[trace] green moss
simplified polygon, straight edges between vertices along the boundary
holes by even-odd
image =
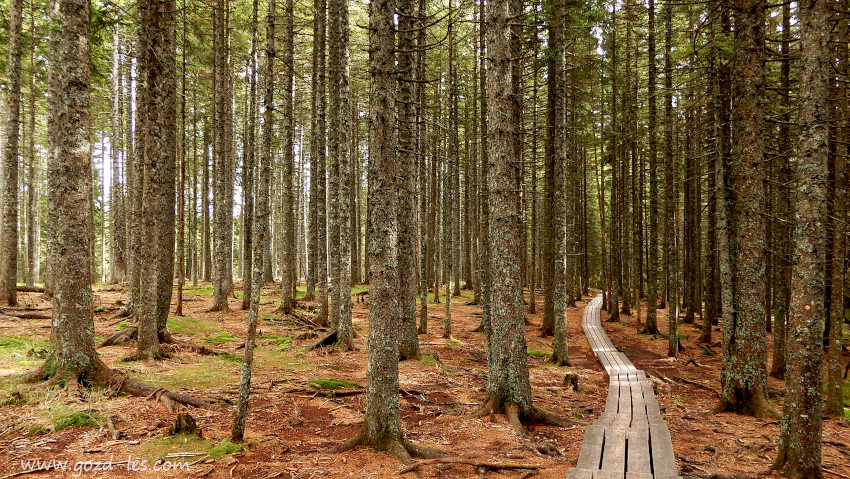
[[[438,366],[441,364],[439,360],[432,355],[425,353],[427,354],[422,354],[420,359],[420,363],[426,366]]]
[[[54,430],[58,432],[67,428],[72,427],[88,428],[89,427],[93,428],[98,426],[97,422],[89,414],[81,412],[77,412],[59,417],[54,423]]]
[[[235,340],[234,336],[228,331],[220,331],[215,335],[201,338],[207,342],[213,344],[224,344]]]
[[[344,388],[353,389],[362,389],[362,386],[356,383],[344,379],[334,378],[314,378],[309,381],[308,385],[316,389],[340,389]]]
[[[173,453],[193,453],[197,456],[179,457],[168,457],[168,461],[191,462],[207,454],[215,446],[211,441],[199,438],[196,436],[182,434],[178,435],[152,439],[143,443],[140,449],[140,456],[144,457],[151,461],[166,459],[166,456]]]
[[[105,313],[109,310],[103,306],[99,306],[93,309],[95,310],[92,310],[96,313]]]
[[[531,356],[541,358],[548,359],[550,356],[550,354],[536,349],[530,348],[527,349],[527,354]]]
[[[844,411],[844,413],[847,418],[850,419],[850,408],[846,408],[845,406]]]
[[[169,330],[176,333],[196,336],[207,335],[217,332],[221,330],[217,325],[189,317],[170,317],[167,321],[167,326]]]
[[[196,287],[187,287],[183,289],[186,294],[192,294],[206,296],[212,296],[214,292],[214,287],[211,285],[200,285]]]
[[[47,349],[48,344],[39,340],[29,338],[13,336],[8,336],[4,337],[0,337],[0,352],[26,351],[28,350]]]
[[[31,427],[30,426],[29,433],[32,435],[41,435],[46,434],[50,431],[48,429],[40,425],[36,425]]]
[[[266,340],[265,344],[273,346],[276,351],[287,351],[292,341],[290,337],[279,337],[271,336]]]
[[[450,337],[448,341],[452,344],[459,344],[457,345],[463,344],[463,342],[453,337]]]
[[[125,329],[130,326],[128,322],[126,321],[122,321],[117,325],[116,330],[119,331]]]
[[[155,386],[167,389],[185,388],[190,389],[202,389],[218,387],[238,383],[239,365],[242,359],[231,360],[218,356],[195,357],[191,364],[179,365],[169,370],[146,373],[130,373],[131,377]]]
[[[224,439],[214,446],[210,448],[208,452],[211,458],[218,459],[226,455],[242,452],[244,450],[244,446],[235,444],[230,441],[226,439]]]

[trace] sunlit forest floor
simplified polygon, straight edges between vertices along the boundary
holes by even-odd
[[[113,471],[82,473],[96,477],[204,477],[287,478],[396,477],[403,464],[392,456],[362,449],[336,455],[325,452],[356,434],[363,416],[367,357],[368,303],[355,302],[353,310],[357,352],[341,352],[333,347],[308,350],[318,337],[306,321],[315,313],[315,303],[299,302],[294,315],[286,318],[275,312],[279,299],[276,285],[266,285],[263,295],[245,450],[228,443],[248,315],[239,309],[242,300],[230,299],[231,313],[210,313],[212,289],[209,283],[185,290],[184,317],[171,317],[168,325],[178,343],[169,346],[169,358],[159,362],[125,362],[133,345],[102,347],[99,354],[111,366],[153,385],[205,398],[216,404],[210,409],[189,409],[203,432],[203,439],[167,435],[175,415],[158,402],[94,389],[81,399],[62,390],[17,384],[16,377],[38,365],[49,341],[50,303],[39,293],[21,293],[21,304],[44,319],[26,319],[0,314],[0,477],[20,472],[24,460],[114,461]],[[503,416],[479,419],[473,416],[483,398],[487,365],[482,333],[473,332],[481,320],[480,308],[472,303],[472,291],[465,291],[453,304],[454,338],[442,339],[443,304],[429,304],[429,334],[420,336],[422,360],[400,363],[401,413],[406,437],[420,444],[445,449],[451,456],[466,456],[494,462],[516,462],[540,466],[538,478],[564,478],[578,456],[585,427],[533,426],[528,437],[518,437]],[[728,414],[711,414],[718,396],[721,354],[719,330],[714,331],[714,344],[700,346],[696,325],[679,325],[684,349],[677,360],[666,359],[667,339],[635,334],[634,317],[623,317],[622,323],[603,322],[610,337],[654,383],[682,473],[706,476],[711,473],[754,477],[766,476],[775,454],[779,428],[778,420],[760,420]],[[527,332],[533,396],[537,405],[589,425],[604,408],[608,380],[592,354],[579,324],[584,301],[568,313],[571,367],[556,368],[545,362],[551,351],[551,338],[541,338],[542,295],[537,295],[538,314],[531,315]],[[824,422],[824,466],[837,477],[850,475],[850,429],[846,420]],[[125,318],[110,319],[120,308],[124,295],[117,287],[95,287],[95,328],[98,342],[130,324]],[[133,473],[120,463],[128,459],[152,463],[158,459],[190,463],[190,471]],[[422,477],[479,477],[471,465],[429,465],[419,470]],[[784,383],[770,378],[769,397],[779,412]],[[578,392],[562,384],[569,371],[579,376]],[[198,354],[200,344],[214,354]],[[53,471],[33,475],[63,477]],[[80,475],[69,467],[64,476]],[[520,472],[504,472],[516,478]]]

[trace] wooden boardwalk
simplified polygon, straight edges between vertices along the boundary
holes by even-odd
[[[626,356],[613,346],[601,326],[600,317],[602,299],[601,295],[593,299],[584,310],[582,326],[595,355],[609,376],[609,389],[604,413],[591,425],[587,427],[576,468],[568,472],[567,479],[678,479],[678,474],[670,434],[663,419],[651,385],[647,380],[644,372],[636,369]]]

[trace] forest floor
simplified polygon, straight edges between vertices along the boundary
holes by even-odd
[[[326,452],[357,434],[363,414],[366,371],[367,303],[353,303],[356,352],[342,352],[332,347],[309,350],[317,335],[302,321],[313,316],[316,304],[300,301],[293,317],[283,317],[275,312],[280,296],[271,284],[263,292],[251,401],[248,414],[245,451],[239,451],[226,441],[230,432],[248,313],[238,309],[242,300],[231,299],[232,313],[210,313],[212,288],[207,284],[185,290],[184,317],[168,319],[177,344],[170,347],[170,357],[160,362],[125,362],[133,345],[103,347],[99,352],[106,363],[152,385],[208,399],[215,405],[207,409],[189,409],[203,432],[203,439],[167,435],[175,416],[158,401],[94,390],[81,399],[61,390],[18,384],[17,377],[37,366],[49,340],[49,304],[41,294],[21,293],[21,304],[42,318],[20,319],[0,309],[0,479],[36,466],[32,461],[69,461],[65,471],[31,472],[40,477],[130,477],[289,478],[396,477],[403,464],[394,457],[362,448],[338,455]],[[483,399],[487,365],[482,333],[473,332],[481,320],[480,308],[473,304],[471,290],[453,301],[454,338],[442,339],[443,304],[429,304],[429,333],[420,336],[422,359],[400,363],[401,415],[406,437],[419,444],[442,449],[454,457],[472,457],[486,462],[520,463],[537,466],[537,477],[562,479],[577,460],[585,427],[532,426],[527,437],[518,436],[503,417],[477,418],[473,415]],[[708,477],[713,473],[749,477],[766,477],[776,452],[779,421],[710,413],[718,398],[721,353],[719,330],[715,331],[715,344],[699,346],[696,326],[679,325],[684,349],[677,360],[666,359],[666,338],[635,334],[635,317],[623,316],[621,322],[607,322],[603,311],[603,324],[612,340],[653,381],[683,476]],[[593,356],[580,325],[583,302],[567,311],[571,367],[556,368],[546,362],[553,338],[541,338],[542,296],[537,296],[537,314],[530,315],[527,333],[534,404],[588,425],[604,410],[608,378]],[[850,428],[846,419],[824,422],[823,464],[832,477],[850,477]],[[95,332],[98,341],[128,325],[123,319],[108,319],[119,310],[124,294],[112,287],[95,288]],[[421,477],[476,478],[480,473],[467,464],[422,466]],[[152,471],[156,459],[190,464],[188,471]],[[769,379],[769,397],[778,413],[784,388],[783,382]],[[82,461],[111,461],[111,470],[85,472]],[[563,386],[563,379],[569,371],[579,376],[579,391]],[[204,345],[220,354],[200,355],[189,344]],[[522,472],[506,471],[513,478]]]

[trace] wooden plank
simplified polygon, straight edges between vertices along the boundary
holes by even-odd
[[[646,402],[643,393],[642,384],[636,381],[631,383],[632,385],[631,389],[632,399],[632,424],[637,424],[639,423],[644,424],[648,423],[648,419],[646,409]]]
[[[567,479],[593,479],[593,471],[586,469],[580,469],[576,468],[569,471],[568,470]]]
[[[650,463],[649,432],[647,425],[637,427],[633,427],[627,431],[627,451],[627,470],[631,473],[643,473],[650,474],[652,471]]]
[[[593,470],[598,470],[602,453],[605,428],[601,425],[593,424],[586,428],[585,433],[577,463],[578,468]]]
[[[626,479],[658,479],[657,477],[653,478],[653,474],[649,473],[636,473],[630,471],[626,473]]]
[[[673,451],[670,433],[664,425],[650,425],[650,435],[652,459],[654,472],[656,476],[663,475],[677,475],[677,470],[675,456]]]
[[[605,440],[602,458],[602,466],[600,470],[613,473],[619,475],[616,477],[623,477],[625,472],[626,448],[626,429],[617,427],[611,426],[605,429]]]

